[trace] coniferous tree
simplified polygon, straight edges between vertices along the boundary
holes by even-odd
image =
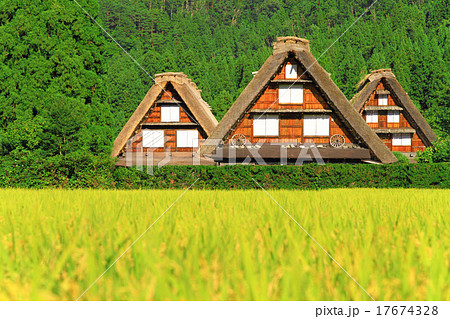
[[[106,127],[110,112],[107,103],[107,91],[105,83],[104,46],[104,39],[99,29],[74,2],[67,0],[40,1],[36,0],[25,1],[12,0],[7,3],[2,2],[0,9],[0,58],[0,117],[6,119],[1,129],[4,141],[8,144],[1,149],[13,155],[28,154],[47,156],[87,151],[97,153],[107,151],[106,137],[96,145],[92,145],[92,136],[89,132],[90,127],[100,124]],[[96,1],[79,1],[94,16],[98,8]],[[105,130],[108,139],[112,135]]]
[[[252,78],[251,72],[257,71],[272,52],[271,46],[278,36],[294,35],[308,39],[314,55],[349,98],[353,95],[356,84],[364,73],[372,69],[391,67],[402,85],[436,130],[444,135],[449,133],[449,114],[450,22],[448,0],[417,1],[387,0],[377,3],[350,28],[346,31],[371,3],[358,1],[313,0],[195,1],[173,0],[79,0],[81,4],[104,25],[107,30],[139,63],[145,71],[138,66],[112,41],[71,0],[27,1],[10,0],[0,2],[0,154],[20,155],[29,154],[47,156],[76,152],[97,153],[110,149],[115,135],[132,113],[153,83],[153,74],[170,71],[183,71],[196,82],[217,118],[221,117]]]

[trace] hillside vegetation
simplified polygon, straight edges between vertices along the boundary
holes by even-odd
[[[0,2],[0,155],[15,158],[45,158],[79,153],[104,156],[110,153],[113,140],[153,83],[149,74],[170,71],[182,71],[194,80],[203,91],[203,97],[212,107],[213,112],[219,120],[239,94],[272,51],[271,45],[277,36],[294,35],[310,39],[312,51],[349,99],[354,94],[356,83],[371,69],[392,68],[400,82],[442,139],[450,134],[450,78],[450,17],[448,0],[380,0],[348,30],[352,24],[373,1],[303,0],[261,0],[257,1],[215,0],[79,0],[80,4],[139,62],[141,69],[71,0],[27,1],[11,0]]]

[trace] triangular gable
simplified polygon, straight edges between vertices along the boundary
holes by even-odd
[[[402,108],[405,115],[410,124],[415,130],[426,146],[431,146],[436,139],[436,136],[431,127],[414,104],[408,95],[404,90],[390,69],[381,69],[373,71],[362,80],[358,85],[358,91],[352,99],[351,102],[354,108],[359,112],[361,111],[370,97],[378,87],[381,82],[395,101],[398,106]]]
[[[395,157],[355,110],[337,86],[331,79],[329,74],[320,66],[309,50],[309,41],[303,39],[292,37],[286,37],[282,38],[278,38],[276,43],[274,43],[274,52],[265,62],[226,114],[213,132],[201,148],[201,154],[211,154],[222,140],[226,139],[232,130],[263,93],[287,59],[294,57],[307,71],[307,76],[311,79],[327,102],[339,118],[340,122],[344,125],[346,130],[353,135],[354,139],[368,147],[376,158],[384,163],[391,163],[396,161]]]
[[[201,98],[200,91],[192,81],[188,79],[186,75],[181,73],[169,73],[157,74],[155,77],[155,85],[152,86],[136,110],[125,125],[117,137],[114,142],[114,148],[112,154],[113,157],[117,157],[122,152],[128,141],[136,132],[139,126],[143,121],[145,117],[152,109],[158,100],[163,94],[170,84],[180,97],[194,118],[192,120],[198,124],[209,137],[218,123],[211,111],[209,105]]]

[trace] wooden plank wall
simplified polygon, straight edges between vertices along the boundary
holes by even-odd
[[[180,118],[180,123],[195,123],[193,120],[193,116],[174,88],[169,84],[165,89],[166,91],[161,95],[160,100],[169,100],[173,99],[181,101]],[[160,129],[163,130],[166,138],[165,147],[153,149],[151,150],[155,152],[163,152],[169,149],[173,152],[191,152],[193,148],[176,148],[176,129]],[[144,118],[144,123],[161,123],[161,106],[156,103],[155,104]],[[132,142],[132,152],[138,152],[142,151],[147,152],[150,148],[142,148],[142,130],[140,130],[130,139]],[[197,130],[200,146],[207,137],[205,133],[202,131]],[[184,130],[188,128],[180,128]],[[178,104],[174,104],[175,107]],[[157,127],[155,130],[159,130]]]
[[[414,133],[412,139],[412,143],[411,150],[413,152],[417,152],[425,150],[426,147],[417,133]]]
[[[161,108],[160,104],[155,104],[145,118],[145,123],[161,123]],[[183,101],[180,105],[182,109],[180,111],[180,122],[185,123],[196,123],[192,119],[194,118],[190,111],[187,108]],[[180,101],[182,101],[181,97],[177,93],[172,86],[166,87],[166,92],[163,93],[160,100],[167,100],[174,99]],[[178,104],[174,104],[175,107]]]
[[[344,127],[337,119],[336,115],[331,115],[330,122],[330,135],[322,137],[313,137],[303,136],[303,115],[299,113],[291,114],[279,114],[279,136],[275,137],[257,137],[253,136],[253,118],[262,115],[257,113],[251,114],[247,113],[231,133],[226,141],[227,144],[234,134],[243,134],[249,142],[254,143],[329,143],[330,136],[337,134],[343,135],[347,143],[351,143],[348,132],[342,127]],[[313,83],[303,83],[303,104],[280,104],[278,101],[278,83],[271,83],[252,107],[252,109],[269,109],[273,110],[288,109],[323,109],[332,110],[330,108]],[[286,63],[296,63],[298,67],[297,77],[306,80],[310,80],[309,74],[303,74],[305,70],[295,59],[288,60],[274,79],[281,80],[285,79]]]
[[[169,149],[173,152],[192,152],[194,148],[188,148],[184,147],[176,148],[176,129],[164,129],[166,140],[164,148],[148,148],[142,147],[142,131],[133,136],[132,149],[133,152],[148,152],[146,151],[161,152],[168,151]],[[204,142],[205,138],[201,136],[200,132],[198,132],[199,144],[199,148],[203,142]]]
[[[392,134],[380,134],[380,137],[389,149],[393,151],[406,152],[416,152],[425,150],[425,145],[416,132],[412,137],[411,146],[392,146]],[[402,111],[400,110],[399,123],[387,123],[387,117],[388,111],[382,110],[378,112],[378,123],[367,123],[370,127],[375,129],[382,128],[411,128],[411,124],[407,120]],[[370,96],[361,111],[364,119],[366,120],[366,115],[364,111],[366,106],[378,106],[378,94],[376,94],[376,90],[386,90],[385,84],[381,81],[374,92]],[[402,106],[394,100],[390,94],[388,96],[388,106]]]

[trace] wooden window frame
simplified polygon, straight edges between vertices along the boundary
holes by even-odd
[[[161,122],[166,123],[176,123],[180,122],[180,112],[181,114],[180,106],[176,105],[163,105],[165,104],[161,105]],[[177,110],[177,114],[174,118],[174,113],[172,113],[176,108]],[[166,112],[169,112],[169,114],[166,114]]]
[[[321,114],[320,115],[314,114],[305,114],[303,118],[303,136],[306,137],[329,137],[330,135],[330,116]],[[320,134],[323,132],[317,132],[318,130],[318,123],[317,119],[327,119],[328,125],[327,130],[327,134]],[[315,134],[306,134],[306,128],[307,124],[306,123],[310,121],[308,120],[315,120]]]
[[[164,148],[165,142],[165,131],[163,130],[142,130],[142,147],[145,148]],[[162,134],[162,138],[160,137],[156,140],[158,144],[155,145],[154,140],[149,141],[150,136],[149,136],[151,133],[156,134],[154,133]]]
[[[297,79],[298,77],[298,64],[294,63],[288,63],[286,64],[285,75],[285,79]],[[291,71],[294,70],[294,74],[293,72],[292,75],[288,76],[288,71]]]
[[[392,136],[392,146],[412,146],[412,134],[410,133],[393,133]],[[400,144],[398,144],[397,140],[400,140]],[[405,140],[407,141],[405,144]]]
[[[388,94],[378,94],[378,105],[381,106],[387,106],[388,104]],[[383,100],[383,104],[382,102]]]
[[[279,104],[303,104],[304,102],[304,88],[302,84],[294,84],[288,83],[290,84],[279,84],[278,91],[278,100]],[[299,97],[299,101],[293,101],[293,93],[295,89],[299,89],[300,91]],[[286,93],[282,94],[282,90],[287,90],[288,94],[288,99],[286,99]]]
[[[279,126],[280,124],[280,120],[279,115],[275,114],[266,114],[264,115],[254,115],[252,125],[252,132],[254,137],[278,137],[279,135],[280,130]],[[267,133],[268,129],[268,125],[267,120],[274,120],[275,118],[277,122],[276,129],[276,134],[269,134]],[[255,131],[255,127],[256,121],[261,121],[262,123],[260,124],[264,125],[264,134],[256,134]]]
[[[199,146],[199,142],[198,131],[196,130],[177,130],[176,133],[176,147],[179,148],[198,148]],[[195,131],[196,137],[194,138],[190,138],[189,136],[185,137],[187,138],[187,143],[186,143],[179,145],[179,144],[182,140],[180,134],[182,133],[186,133],[189,135],[190,133],[194,133]],[[190,144],[189,142],[190,140],[191,142]]]
[[[387,113],[387,123],[400,123],[400,111],[394,110],[389,110]],[[393,119],[394,117],[394,121]]]
[[[368,110],[370,111],[366,111],[366,123],[378,123],[379,121],[379,115],[377,110]],[[377,120],[374,120],[375,119]]]

